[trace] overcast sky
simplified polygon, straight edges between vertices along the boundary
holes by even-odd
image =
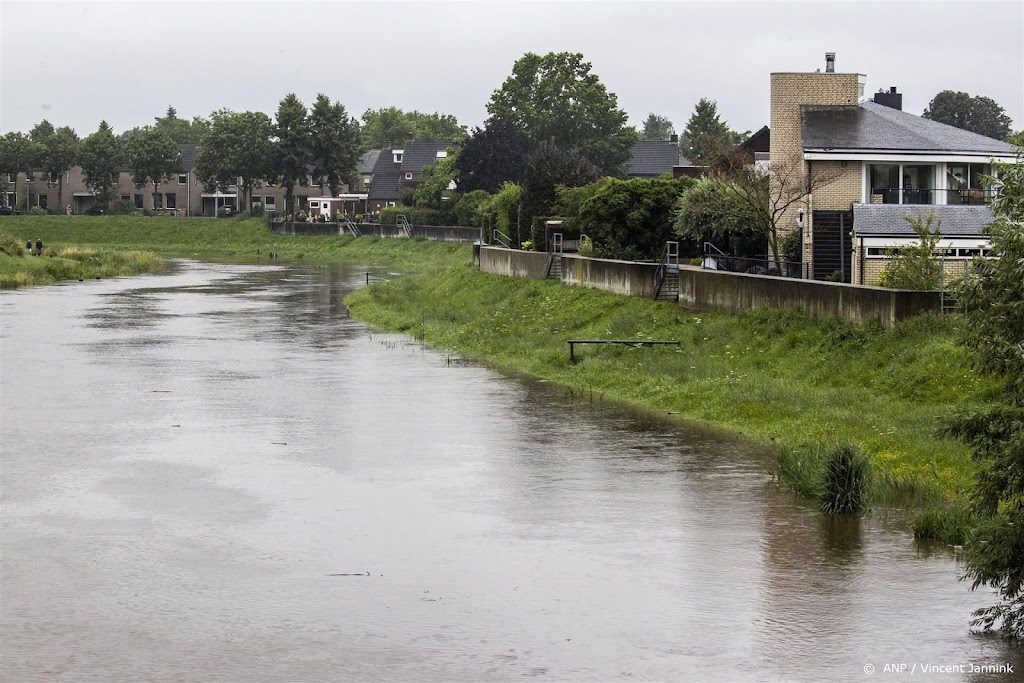
[[[43,117],[87,135],[105,118],[117,131],[149,123],[173,104],[180,116],[208,115],[213,109],[260,110],[272,115],[281,97],[294,90],[307,104],[321,91],[342,102],[353,115],[385,106],[455,114],[461,124],[480,125],[486,117],[486,102],[524,52],[577,51],[593,64],[593,69],[637,126],[652,112],[670,118],[681,131],[701,96],[717,100],[722,117],[736,130],[755,130],[768,123],[769,74],[773,71],[823,71],[825,51],[837,52],[837,71],[867,74],[867,94],[894,85],[904,94],[904,109],[919,115],[935,93],[948,88],[991,97],[1005,108],[1016,129],[1024,128],[1024,2],[848,2],[516,2],[485,0],[461,2],[226,1],[174,0],[92,1],[0,0],[0,132],[27,131]]]

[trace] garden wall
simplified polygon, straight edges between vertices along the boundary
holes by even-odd
[[[941,310],[939,292],[920,292],[817,281],[715,271],[692,266],[679,266],[679,306],[695,310],[717,310],[734,312],[763,307],[793,307],[815,316],[833,316],[860,323],[875,319],[887,327],[897,321],[928,311]],[[588,258],[575,255],[564,255],[561,280],[567,284],[596,288],[624,295],[650,298],[654,295],[656,264]],[[514,277],[537,278],[544,277],[548,253],[513,250],[481,245],[478,264],[483,271]]]

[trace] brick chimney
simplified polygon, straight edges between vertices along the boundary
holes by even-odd
[[[826,65],[826,73],[835,73],[835,53],[828,52],[825,53]]]
[[[887,92],[883,90],[874,95],[873,101],[878,104],[898,110],[902,111],[902,94],[897,92],[897,88],[894,86]]]

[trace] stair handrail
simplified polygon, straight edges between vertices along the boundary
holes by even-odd
[[[678,251],[679,243],[675,241],[667,241],[661,255],[655,274],[655,290],[654,299],[657,300],[660,295],[662,287],[670,265],[678,266],[679,250]]]
[[[361,232],[356,224],[346,216],[341,219],[342,229],[348,231],[354,237],[361,237]]]
[[[510,249],[511,240],[509,236],[502,233],[499,229],[495,228],[492,233],[492,237],[493,241],[499,244],[505,248]]]
[[[403,229],[408,238],[413,236],[413,227],[404,214],[396,214],[396,224]]]

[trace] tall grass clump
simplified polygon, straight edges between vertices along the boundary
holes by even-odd
[[[929,509],[924,511],[915,518],[913,525],[914,538],[919,541],[929,541],[952,545],[963,546],[971,531],[978,521],[976,516],[970,509],[963,505]]]
[[[0,231],[0,251],[14,257],[24,257],[25,253],[22,241],[13,235],[5,231]]]
[[[793,491],[802,497],[817,498],[821,495],[823,468],[820,449],[801,449],[789,446],[781,446],[777,458],[777,467],[776,478],[786,482]]]
[[[850,442],[830,444],[826,449],[820,499],[821,510],[828,514],[854,514],[864,511],[867,507],[870,476],[870,466],[867,454],[860,448]]]

